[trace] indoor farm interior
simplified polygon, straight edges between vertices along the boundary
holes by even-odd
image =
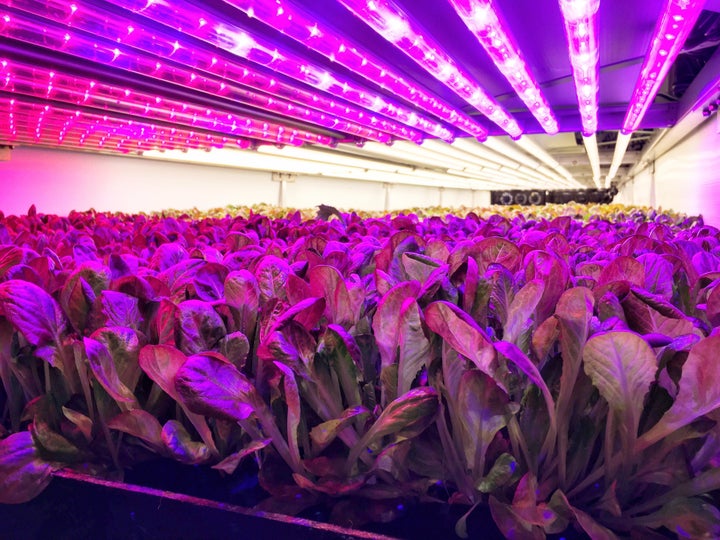
[[[720,539],[720,0],[0,0],[0,540],[292,538],[296,540],[639,540]]]

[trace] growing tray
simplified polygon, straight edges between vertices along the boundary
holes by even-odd
[[[255,511],[238,506],[171,492],[129,484],[105,480],[69,471],[57,471],[50,485],[35,500],[19,505],[0,505],[0,536],[3,540],[48,539],[60,540],[99,539],[137,540],[142,539],[227,539],[358,540],[394,540],[391,536],[349,529],[329,524],[271,513]]]

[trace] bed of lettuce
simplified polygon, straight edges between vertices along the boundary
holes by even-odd
[[[0,217],[0,503],[22,503],[40,494],[57,468],[70,468],[109,477],[159,455],[188,464],[206,464],[229,476],[247,459],[257,462],[259,483],[269,495],[260,507],[293,514],[318,503],[330,506],[334,521],[391,521],[402,504],[441,500],[468,510],[454,527],[458,536],[467,537],[467,517],[479,504],[488,507],[497,526],[507,537],[535,539],[574,528],[594,538],[720,537],[720,230],[695,218],[617,207],[597,213],[575,204],[570,211],[487,214],[365,217],[330,210],[313,219],[298,212],[271,218],[261,214],[193,216],[177,212],[151,216],[76,212],[64,217],[36,213]]]

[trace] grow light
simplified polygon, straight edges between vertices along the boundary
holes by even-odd
[[[334,96],[348,101],[441,139],[452,140],[455,134],[438,122],[423,116],[350,79],[334,73],[295,54],[249,30],[240,27],[229,21],[204,11],[184,0],[176,0],[172,4],[165,2],[148,2],[144,0],[121,0],[117,5],[163,25],[175,27],[187,36],[191,36],[251,62],[262,66]],[[179,50],[189,47],[194,51],[195,46],[174,40],[170,44],[172,49],[166,52],[172,58]],[[69,17],[74,19],[82,11],[95,9],[86,4],[75,3],[79,9]],[[126,37],[125,32],[121,30],[122,37]]]
[[[359,74],[383,88],[412,103],[420,105],[428,112],[444,120],[459,129],[481,140],[487,138],[487,130],[473,119],[458,111],[418,86],[409,81],[380,59],[357,44],[350,41],[330,26],[310,17],[307,13],[293,3],[280,0],[273,2],[262,0],[223,0],[228,4],[259,20],[339,64]]]
[[[222,97],[325,127],[381,142],[390,142],[393,137],[417,141],[422,141],[422,133],[401,124],[374,115],[353,105],[328,98],[281,81],[249,66],[220,57],[200,47],[191,50],[183,48],[175,51],[174,62],[164,61],[168,53],[173,50],[171,37],[157,31],[149,32],[136,25],[131,25],[118,18],[104,19],[109,28],[117,22],[117,32],[108,32],[108,39],[90,36],[22,13],[10,12],[0,9],[0,35],[42,47],[47,47],[103,65],[108,65],[134,73]],[[36,4],[25,0],[17,0],[13,5],[33,10],[36,15],[51,17],[62,24],[63,17],[48,9],[39,9]],[[97,30],[97,26],[85,18],[79,16],[73,20],[73,27],[86,31]],[[123,44],[123,39],[128,32],[132,37],[132,46]]]
[[[650,49],[646,55],[623,123],[622,133],[627,134],[637,130],[644,116],[659,90],[667,74],[696,22],[705,2],[704,0],[667,0],[666,4],[653,34]]]
[[[0,89],[11,90],[16,93],[82,106],[91,107],[133,115],[157,121],[173,122],[196,129],[200,128],[210,131],[217,131],[229,135],[249,137],[278,144],[300,145],[304,143],[313,143],[332,147],[337,142],[332,137],[303,131],[287,126],[231,113],[227,111],[196,105],[146,93],[133,88],[114,86],[100,81],[69,75],[60,71],[28,65],[20,62],[0,60]]]
[[[409,57],[422,68],[465,100],[513,137],[520,137],[523,132],[515,119],[491,96],[475,81],[455,63],[453,59],[431,38],[423,33],[398,6],[387,0],[338,0],[344,6]]]
[[[591,136],[597,131],[598,125],[599,54],[597,34],[598,30],[597,12],[599,7],[600,0],[559,0],[560,8],[563,16],[568,43],[570,60],[573,68],[573,75],[582,125],[582,134],[587,137]],[[597,152],[597,144],[594,151]]]
[[[449,0],[466,25],[473,33],[490,57],[495,65],[505,77],[533,115],[538,121],[546,133],[553,134],[558,133],[558,125],[555,117],[535,78],[531,73],[514,38],[499,12],[495,9],[491,0]]]
[[[637,81],[631,99],[615,148],[610,170],[606,181],[608,182],[614,178],[624,157],[632,132],[638,129],[643,118],[658,92],[667,74],[696,22],[704,4],[704,0],[668,0],[654,30],[650,49],[646,55]]]

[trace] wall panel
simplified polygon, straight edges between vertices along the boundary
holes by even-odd
[[[720,135],[718,131],[718,119],[712,118],[704,123],[695,131],[668,152],[656,159],[654,170],[654,187],[652,180],[653,174],[650,167],[646,168],[624,187],[621,200],[629,198],[631,192],[634,203],[641,205],[654,205],[662,208],[675,210],[694,215],[702,213],[706,222],[720,227]]]
[[[8,214],[23,214],[33,203],[41,213],[67,214],[71,210],[94,208],[98,210],[131,212],[156,211],[168,208],[185,209],[195,207],[205,209],[229,205],[278,204],[281,184],[272,180],[272,173],[247,170],[224,166],[214,166],[36,148],[19,147],[13,150],[9,161],[0,161],[0,210]],[[384,183],[298,175],[293,182],[286,182],[283,197],[285,207],[310,208],[322,203],[346,209],[383,211],[387,203],[389,209],[435,206],[440,203],[440,190],[436,188],[410,185],[390,185],[387,200]],[[442,194],[443,206],[452,207],[489,204],[489,192],[447,188]]]

